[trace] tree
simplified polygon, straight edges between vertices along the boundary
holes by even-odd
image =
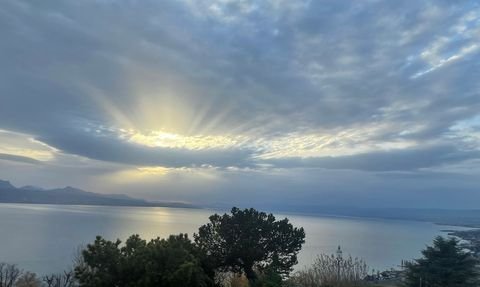
[[[29,272],[25,272],[19,277],[15,285],[15,287],[41,287],[42,285],[42,283],[35,273]]]
[[[14,283],[15,284],[22,273],[22,271],[15,266],[17,265],[8,264],[4,263],[0,263],[0,287],[14,287]]]
[[[167,239],[154,239],[147,243],[136,234],[127,239],[124,246],[120,247],[121,243],[119,240],[112,242],[99,237],[82,252],[81,264],[75,267],[75,275],[79,282],[80,286],[91,287],[108,287],[113,286],[130,287],[148,287],[152,286],[175,287],[185,286],[200,287],[213,286],[213,271],[207,270],[208,265],[203,263],[199,249],[188,239],[187,235],[181,234],[177,236],[171,236]]]
[[[82,253],[83,264],[75,267],[75,276],[78,280],[81,286],[91,287],[96,286],[101,287],[118,286],[121,275],[119,268],[121,253],[119,246],[121,243],[120,239],[114,242],[106,240],[99,236],[97,236],[93,244],[88,244],[86,248]]]
[[[200,250],[188,239],[187,235],[182,234],[178,236],[171,236],[166,240],[157,238],[147,244],[146,262],[150,263],[145,267],[146,275],[144,279],[145,284],[141,286],[193,286],[204,287],[213,285],[213,280],[214,274],[213,269],[209,268]],[[161,275],[158,271],[162,271]]]
[[[75,274],[74,271],[70,270],[71,271],[64,271],[63,273],[46,275],[43,278],[43,282],[45,283],[46,287],[72,287],[76,286],[75,277],[74,278]]]
[[[460,287],[479,286],[477,267],[478,262],[470,253],[463,251],[457,239],[453,238],[447,239],[438,235],[433,242],[433,246],[428,246],[422,253],[423,257],[415,260],[406,264],[406,276],[407,286],[416,287]]]
[[[297,262],[297,255],[305,241],[305,233],[303,228],[294,228],[287,218],[277,221],[273,215],[258,211],[252,208],[241,210],[233,207],[230,214],[219,215],[215,214],[209,217],[210,223],[200,227],[198,234],[194,234],[195,242],[210,258],[214,267],[224,271],[228,271],[245,274],[251,284],[258,278],[254,270],[262,272],[266,270],[273,271],[286,277]]]

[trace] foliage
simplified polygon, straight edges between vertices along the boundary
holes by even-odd
[[[290,280],[290,282],[293,286],[304,287],[337,287],[364,286],[364,279],[368,274],[369,268],[363,259],[349,257],[343,257],[339,246],[339,249],[336,255],[329,255],[323,254],[319,255],[311,267],[302,271],[297,272]]]
[[[297,255],[305,241],[305,233],[303,228],[294,228],[286,218],[277,221],[273,215],[251,209],[241,210],[233,207],[230,214],[219,215],[215,214],[210,217],[210,223],[199,228],[199,233],[194,235],[197,244],[209,257],[214,267],[224,271],[231,271],[237,273],[244,273],[252,284],[257,278],[254,268],[263,273],[266,269],[286,277],[297,262]]]
[[[279,287],[283,286],[283,280],[281,276],[273,270],[268,270],[268,269],[264,272],[259,274],[258,279],[254,282],[252,283],[251,287]]]
[[[208,268],[208,264],[202,262],[202,256],[199,249],[195,247],[186,235],[181,234],[177,236],[171,236],[167,239],[154,239],[147,243],[137,235],[132,236],[125,242],[125,246],[120,247],[121,242],[118,240],[114,242],[97,237],[93,244],[89,244],[82,253],[83,264],[75,268],[76,276],[80,282],[80,286],[91,287],[108,287],[112,286],[139,287],[159,286],[172,287],[180,286],[205,287],[213,285],[213,273]]]
[[[407,263],[406,274],[406,280],[407,286],[416,287],[460,287],[479,286],[477,265],[477,261],[470,253],[463,251],[457,239],[453,238],[448,239],[438,236],[433,240],[433,246],[428,246],[422,253],[423,257],[412,262]]]

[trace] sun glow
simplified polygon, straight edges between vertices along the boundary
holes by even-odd
[[[141,167],[137,168],[137,171],[142,174],[147,175],[163,175],[167,174],[170,170],[169,168],[158,166],[154,167]]]
[[[131,142],[151,147],[180,148],[195,150],[219,148],[224,149],[239,146],[246,142],[247,138],[243,136],[239,136],[203,135],[186,136],[178,134],[160,131],[152,131],[147,133],[143,133],[132,131],[124,131],[122,137]]]
[[[149,183],[156,182],[160,182],[176,181],[182,178],[186,178],[200,180],[204,183],[208,182],[212,182],[220,180],[218,170],[214,168],[189,168],[185,167],[179,168],[170,168],[159,166],[144,166],[140,167],[133,167],[127,168],[102,175],[100,179],[117,184],[127,184],[135,182]]]
[[[380,150],[402,149],[416,146],[416,141],[401,140],[403,141],[389,141],[374,144],[367,140],[369,136],[386,130],[390,127],[385,125],[375,126],[356,128],[339,132],[307,133],[294,133],[288,134],[278,137],[273,137],[269,138],[260,136],[256,137],[244,135],[194,135],[188,136],[177,133],[162,131],[152,131],[144,133],[134,130],[127,130],[123,129],[117,130],[121,138],[129,142],[154,148],[179,148],[193,150],[216,149],[249,149],[255,151],[257,159],[264,159],[288,157],[301,157],[332,156],[351,155],[359,153],[365,153]]]
[[[143,181],[151,179],[156,179],[161,178],[169,174],[172,169],[164,167],[158,166],[152,167],[138,167],[125,169],[117,171],[104,175],[104,179],[118,183],[125,183],[139,181]]]

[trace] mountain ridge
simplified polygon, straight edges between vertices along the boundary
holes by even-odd
[[[195,208],[193,205],[181,202],[154,202],[135,198],[122,194],[103,194],[87,191],[70,186],[61,188],[45,189],[29,185],[17,188],[8,181],[4,180],[0,180],[0,203],[14,203],[37,204],[52,204],[75,205],[90,205],[113,206],[127,206],[150,207],[172,207]]]

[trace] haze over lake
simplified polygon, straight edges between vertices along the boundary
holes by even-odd
[[[97,234],[111,240],[119,238],[123,241],[132,234],[140,234],[142,238],[166,237],[171,234],[188,233],[191,238],[201,225],[207,222],[209,216],[217,211],[201,209],[125,207],[37,205],[16,204],[0,204],[0,261],[18,264],[21,268],[42,274],[61,271],[69,267],[78,247],[93,241]],[[287,214],[275,214],[277,219],[288,217],[294,225],[304,227],[307,235],[305,244],[300,254],[297,269],[310,264],[318,253],[334,253],[340,244],[344,253],[364,258],[373,269],[384,269],[397,266],[402,259],[411,259],[419,256],[419,251],[437,235],[444,234],[443,229],[459,229],[423,222],[370,219],[310,216]]]

